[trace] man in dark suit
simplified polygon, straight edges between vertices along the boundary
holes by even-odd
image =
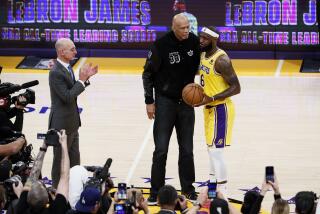
[[[49,118],[49,129],[56,129],[58,130],[65,129],[68,136],[67,142],[70,161],[70,168],[75,165],[80,165],[79,139],[78,129],[81,125],[80,116],[78,111],[77,98],[85,89],[89,84],[89,78],[97,73],[99,67],[86,64],[80,68],[78,81],[76,81],[70,62],[70,61],[74,59],[77,52],[74,44],[70,39],[64,38],[58,40],[55,45],[57,56],[57,61],[50,71],[49,76],[49,82],[51,98],[51,110]],[[54,147],[53,153],[54,151],[52,172],[53,187],[57,187],[60,177],[60,171],[61,149],[60,147]]]

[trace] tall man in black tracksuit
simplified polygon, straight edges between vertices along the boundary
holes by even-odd
[[[174,126],[176,130],[179,147],[179,174],[182,193],[191,200],[195,200],[197,196],[194,188],[192,184],[195,180],[195,175],[193,153],[193,140],[195,116],[194,115],[194,109],[183,102],[182,98],[182,91],[183,87],[190,83],[194,82],[194,78],[199,66],[200,54],[199,40],[195,35],[189,32],[189,23],[187,18],[182,14],[178,14],[173,19],[172,26],[172,30],[161,38],[154,42],[149,53],[144,67],[143,78],[143,83],[145,95],[145,100],[147,112],[149,119],[155,119],[153,133],[155,145],[151,174],[151,193],[148,199],[149,204],[156,204],[158,190],[165,184],[165,176],[167,155],[170,139]],[[155,99],[153,95],[153,89],[155,89]]]

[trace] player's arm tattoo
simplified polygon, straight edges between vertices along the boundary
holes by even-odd
[[[214,96],[214,99],[224,99],[226,98],[240,93],[241,89],[239,81],[237,76],[232,65],[231,61],[228,56],[224,55],[221,55],[217,60],[215,64],[215,70],[219,73],[220,73],[229,86],[226,90]]]

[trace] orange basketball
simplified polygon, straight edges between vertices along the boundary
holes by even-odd
[[[187,85],[183,88],[182,95],[182,97],[185,103],[192,106],[193,105],[198,104],[202,101],[204,97],[203,92],[203,88],[199,85],[195,83],[191,83]]]

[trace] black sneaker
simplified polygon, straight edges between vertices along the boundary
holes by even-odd
[[[197,193],[195,192],[191,192],[189,193],[182,193],[189,201],[194,202],[197,200]]]
[[[148,205],[156,205],[157,203],[157,195],[152,193],[151,192],[147,200]]]

